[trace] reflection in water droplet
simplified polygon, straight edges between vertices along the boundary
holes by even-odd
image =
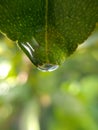
[[[44,61],[42,55],[43,54],[45,53],[41,53],[43,51],[39,51],[41,52],[39,54],[38,52],[40,49],[40,45],[39,47],[37,43],[36,45],[36,41],[34,41],[33,44],[28,42],[24,43],[20,43],[18,44],[19,46],[24,52],[35,66],[40,70],[44,72],[50,71],[48,72],[56,70],[56,69],[60,66],[55,64],[49,63],[51,64],[47,63],[47,62],[44,58]]]
[[[59,66],[59,65],[46,64],[45,64],[41,66],[38,66],[38,69],[44,72],[50,71],[49,72],[56,70]]]
[[[34,59],[34,54],[35,50],[32,45],[28,42],[24,43],[18,43],[18,45],[28,57],[32,62],[33,57]]]
[[[30,55],[33,56],[33,54],[31,53],[35,51],[31,45],[27,42],[26,44],[22,43],[21,43],[25,50],[27,50]]]

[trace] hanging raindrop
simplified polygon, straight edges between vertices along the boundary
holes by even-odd
[[[44,72],[48,72],[46,71],[50,72],[55,70],[60,66],[52,63],[47,63],[47,60],[46,62],[44,57],[44,60],[41,56],[41,52],[39,55],[38,52],[40,49],[40,48],[35,39],[34,39],[32,43],[27,42],[23,43],[18,43],[18,45],[28,57],[31,61],[38,69],[39,70],[43,71]]]

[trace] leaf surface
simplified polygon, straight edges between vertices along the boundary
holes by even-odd
[[[94,29],[98,20],[98,0],[29,0],[31,1],[25,0],[0,0],[0,30],[5,34],[11,39],[14,41],[18,41],[18,44],[27,55],[34,64],[41,69],[46,70],[56,69],[60,64],[64,62],[67,57],[74,52],[78,45],[84,42],[92,32]]]

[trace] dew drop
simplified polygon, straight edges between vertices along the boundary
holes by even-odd
[[[49,72],[56,70],[59,66],[60,65],[57,65],[47,64],[44,64],[40,66],[39,64],[38,69],[44,72],[50,71]]]
[[[29,58],[31,60],[32,60],[34,51],[35,51],[33,47],[28,43],[30,42],[25,42],[27,43],[19,43],[18,45]]]
[[[44,72],[48,72],[46,71],[50,72],[55,70],[60,66],[58,65],[54,63],[54,64],[50,62],[51,63],[47,63],[47,60],[46,60],[44,55],[46,54],[42,52],[41,49],[43,50],[43,48],[39,46],[39,43],[38,45],[35,39],[32,40],[34,41],[30,43],[28,42],[22,43],[18,43],[19,46],[28,57],[31,61],[38,69],[39,70],[43,71]]]

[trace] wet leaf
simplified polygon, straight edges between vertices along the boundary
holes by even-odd
[[[76,50],[77,46],[85,41],[94,29],[96,24],[98,21],[98,0],[44,0],[18,0],[20,1],[14,0],[0,0],[0,28],[1,32],[7,35],[12,40],[17,42],[20,47],[26,54],[33,63],[34,64],[41,70],[46,71],[51,71],[56,69],[62,63],[66,60],[66,58]]]

